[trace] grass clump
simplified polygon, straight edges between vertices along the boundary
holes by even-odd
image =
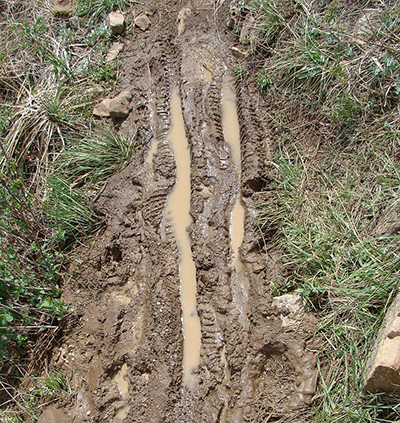
[[[375,336],[388,305],[397,288],[400,274],[400,249],[399,236],[396,228],[382,221],[385,211],[400,205],[400,165],[395,159],[394,151],[387,145],[384,151],[379,143],[347,148],[341,151],[326,151],[320,147],[306,147],[291,140],[281,143],[274,160],[274,166],[276,170],[275,186],[277,198],[275,206],[265,205],[260,208],[259,224],[266,227],[272,222],[279,222],[278,246],[281,252],[286,277],[274,284],[279,294],[295,290],[300,293],[319,317],[318,331],[324,344],[319,355],[320,383],[313,405],[314,409],[313,421],[324,422],[386,422],[399,416],[396,399],[382,401],[381,396],[363,395],[363,370]]]
[[[14,391],[13,386],[7,384],[3,385],[3,389],[9,393],[15,395],[19,410],[13,413],[8,411],[0,410],[0,417],[2,422],[9,423],[21,423],[29,421],[37,421],[38,417],[38,410],[44,406],[41,404],[48,404],[56,399],[64,397],[71,393],[70,387],[64,376],[60,370],[53,369],[46,371],[44,375],[39,377],[33,376],[25,379],[25,389],[18,390],[18,392]]]
[[[81,139],[70,139],[66,147],[54,163],[52,174],[47,178],[48,186],[47,198],[44,203],[45,210],[56,230],[57,238],[61,240],[67,240],[78,235],[87,235],[98,228],[101,222],[89,205],[106,181],[109,176],[118,172],[128,165],[140,147],[140,143],[135,133],[130,137],[113,133],[111,128],[98,126]]]
[[[100,19],[104,19],[108,13],[114,11],[118,10],[123,11],[127,9],[131,4],[131,0],[79,0],[77,3],[77,11],[79,16],[89,16],[93,19],[97,20]]]
[[[93,210],[92,204],[108,177],[128,164],[140,146],[136,135],[129,139],[117,134],[112,127],[94,127],[91,112],[95,100],[113,84],[118,74],[118,65],[105,63],[104,58],[113,37],[105,21],[105,13],[111,9],[128,7],[128,1],[76,1],[81,16],[68,19],[54,17],[50,8],[52,2],[12,0],[0,4],[3,17],[0,27],[0,278],[0,402],[2,406],[0,421],[35,421],[40,402],[52,400],[47,394],[30,391],[24,386],[30,371],[27,364],[31,359],[39,368],[45,354],[42,350],[35,360],[39,340],[47,336],[46,348],[57,333],[61,320],[68,310],[60,299],[69,249],[99,228],[102,222]]]
[[[399,2],[381,1],[308,1],[258,0],[240,3],[244,23],[250,15],[258,36],[251,39],[258,41],[250,57],[255,84],[266,100],[275,146],[275,155],[267,167],[274,169],[270,175],[276,199],[260,206],[258,224],[270,250],[275,248],[282,252],[283,278],[270,282],[276,294],[295,291],[300,293],[319,319],[318,332],[322,344],[318,357],[320,382],[307,421],[349,423],[393,422],[400,419],[398,408],[399,397],[380,394],[372,395],[363,393],[363,377],[364,367],[386,310],[397,290],[400,270],[399,216],[397,226],[386,217],[400,205],[399,119],[400,71]]]

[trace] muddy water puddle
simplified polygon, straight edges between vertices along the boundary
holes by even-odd
[[[128,368],[126,363],[124,363],[118,373],[113,377],[113,381],[117,384],[120,392],[124,399],[128,394],[129,388],[129,383],[126,378]],[[131,408],[129,404],[125,404],[116,411],[115,418],[122,421],[127,416],[130,409]]]
[[[231,87],[230,82],[227,78],[224,82],[222,96],[222,107],[223,117],[222,115],[223,130],[225,141],[230,145],[232,152],[233,160],[237,170],[239,186],[240,187],[241,157],[240,138],[240,133],[236,105],[236,97],[235,93]],[[230,233],[234,260],[233,265],[238,275],[243,269],[243,264],[240,256],[239,249],[243,241],[244,235],[244,226],[245,210],[240,199],[240,188],[233,208],[231,218]]]
[[[191,166],[190,153],[185,131],[178,89],[174,89],[171,98],[171,109],[172,127],[169,133],[168,138],[175,155],[177,177],[175,186],[169,197],[166,209],[166,219],[172,223],[174,235],[178,245],[180,256],[180,262],[179,271],[181,286],[182,316],[184,341],[183,356],[183,381],[186,386],[193,387],[197,385],[197,378],[194,372],[199,365],[200,357],[201,335],[200,321],[196,307],[196,272],[191,250],[188,228],[191,223],[190,210],[191,187],[190,182]]]

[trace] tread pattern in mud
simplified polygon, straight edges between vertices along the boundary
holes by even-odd
[[[305,386],[312,393],[312,381],[303,376],[305,372],[313,373],[311,354],[305,353],[304,333],[283,331],[279,310],[274,306],[269,286],[268,251],[260,247],[261,241],[252,220],[268,179],[266,161],[269,139],[259,112],[258,98],[253,88],[243,84],[236,85],[242,156],[242,174],[238,177],[229,146],[224,140],[221,104],[222,80],[228,69],[218,59],[221,55],[234,64],[225,35],[216,34],[213,4],[204,2],[195,10],[184,34],[176,39],[176,18],[181,6],[180,2],[168,1],[153,7],[152,30],[137,33],[129,40],[138,51],[144,41],[147,61],[134,59],[142,68],[125,71],[125,78],[145,80],[146,92],[137,89],[133,101],[147,102],[143,113],[143,132],[155,139],[158,145],[151,165],[136,161],[121,173],[111,178],[96,207],[108,218],[106,229],[94,241],[90,251],[84,252],[85,264],[78,271],[80,290],[88,289],[79,310],[82,316],[82,338],[69,342],[75,357],[74,389],[79,390],[78,403],[68,409],[73,422],[91,421],[100,423],[112,420],[118,410],[126,404],[130,406],[124,422],[238,423],[264,421],[269,415],[277,418],[294,407],[295,399],[312,395],[301,390]],[[170,97],[173,87],[179,87],[183,114],[191,157],[191,214],[193,221],[189,230],[197,276],[197,303],[201,324],[202,348],[198,373],[199,385],[193,391],[182,386],[183,336],[182,332],[178,250],[172,228],[166,225],[164,238],[162,231],[167,200],[176,180],[175,158],[166,138],[171,125]],[[241,248],[245,270],[241,275],[235,274],[229,229],[232,209],[240,191],[246,206],[245,239]],[[194,51],[197,57],[216,60],[206,64],[213,72],[213,81],[196,79],[201,73],[201,62],[188,66]],[[126,379],[129,383],[128,393],[123,396],[112,378],[124,363],[128,366]],[[227,1],[219,10],[225,23],[229,6]],[[93,376],[87,385],[81,381],[88,373]],[[128,131],[131,120],[127,118],[124,129]],[[301,408],[305,401],[296,403]]]

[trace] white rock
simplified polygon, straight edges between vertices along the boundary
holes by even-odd
[[[125,27],[125,18],[123,14],[119,12],[110,12],[108,16],[108,25],[114,35],[119,34],[120,34],[124,31]]]
[[[303,317],[305,312],[303,302],[301,296],[297,294],[286,294],[273,298],[273,306],[281,313],[281,317],[282,327],[287,328],[297,326],[301,324]]]
[[[104,99],[103,101],[94,107],[93,111],[93,115],[97,117],[110,117],[110,99]]]
[[[185,23],[188,18],[191,14],[191,10],[188,8],[184,8],[180,10],[180,11],[177,18],[178,26],[178,36],[179,36],[184,32],[185,28]]]

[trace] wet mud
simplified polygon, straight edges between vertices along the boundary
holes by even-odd
[[[315,390],[316,364],[312,341],[315,322],[292,297],[274,299],[269,284],[280,277],[279,252],[270,256],[268,234],[261,233],[254,222],[257,206],[273,196],[269,183],[268,161],[274,146],[261,99],[251,81],[229,83],[233,67],[239,65],[229,50],[235,40],[226,25],[230,15],[230,3],[205,1],[191,2],[148,2],[135,6],[135,13],[146,12],[151,20],[151,29],[127,34],[121,60],[124,72],[118,90],[132,87],[132,112],[118,130],[127,133],[137,131],[146,142],[145,148],[124,171],[110,178],[95,206],[106,222],[104,230],[76,253],[77,261],[71,267],[72,281],[66,286],[64,299],[75,311],[79,324],[71,330],[62,347],[54,353],[54,362],[62,368],[71,381],[73,396],[55,407],[69,422],[184,422],[231,423],[276,421],[308,406]],[[187,221],[178,229],[170,204],[180,177],[185,179],[188,198]],[[176,92],[187,144],[176,146],[171,138],[175,120],[171,105]],[[192,293],[186,296],[183,287],[185,254],[189,255]],[[182,173],[178,155],[185,149],[191,167]],[[229,134],[232,128],[238,134],[236,142]],[[185,325],[198,315],[198,323]],[[234,217],[239,208],[242,215]]]

